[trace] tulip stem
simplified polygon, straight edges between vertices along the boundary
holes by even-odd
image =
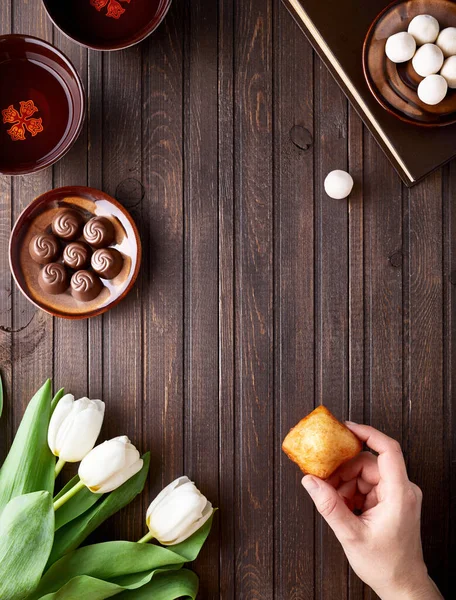
[[[66,463],[67,462],[62,459],[60,457],[55,466],[55,478],[57,478],[57,477],[63,468]]]
[[[153,540],[154,538],[153,534],[149,531],[145,536],[140,539],[137,543],[146,543]]]
[[[54,502],[54,511],[56,511],[75,495],[78,492],[85,487],[84,482],[80,481],[62,496]]]

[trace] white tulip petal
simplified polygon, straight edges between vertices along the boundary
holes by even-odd
[[[151,531],[159,541],[166,540],[172,540],[182,531],[189,527],[192,523],[200,518],[206,503],[205,497],[199,494],[192,493],[182,497],[172,494],[168,498],[167,502],[164,502],[155,509],[149,519],[149,526]]]
[[[163,545],[173,545],[188,538],[196,531],[209,519],[213,512],[212,505],[190,480],[185,476],[175,480],[162,491],[149,506],[146,516],[146,521],[152,535]]]
[[[173,541],[168,543],[164,543],[162,544],[168,546],[172,545],[176,545],[184,541],[199,530],[213,514],[213,509],[212,504],[208,501],[205,509],[201,518],[190,527],[188,529],[185,533],[182,534]]]
[[[191,483],[187,476],[183,476],[178,478],[171,483],[167,486],[161,491],[150,505],[147,511],[146,516],[147,521],[153,510],[176,488],[186,483]]]
[[[79,462],[91,451],[95,444],[100,432],[103,423],[104,411],[102,412],[93,406],[89,406],[87,409],[77,414],[71,423],[61,444],[59,442],[60,453],[60,457],[67,462]]]
[[[71,394],[65,394],[58,403],[53,413],[49,424],[48,433],[48,444],[50,449],[54,455],[59,456],[57,446],[56,444],[59,431],[62,424],[71,412],[74,401],[74,396]]]
[[[103,482],[98,486],[92,486],[94,487],[87,486],[92,492],[97,493],[108,493],[118,488],[122,485],[141,470],[143,466],[143,460],[139,458],[139,460],[111,476],[111,477]]]
[[[89,488],[100,485],[105,481],[109,479],[116,473],[123,469],[125,465],[125,445],[130,442],[126,436],[121,436],[105,442],[94,448],[82,461],[79,468],[79,476]]]
[[[117,488],[135,474],[142,468],[143,462],[137,450],[126,436],[121,436],[105,442],[94,448],[81,462],[78,473],[81,480],[92,492],[105,493]]]

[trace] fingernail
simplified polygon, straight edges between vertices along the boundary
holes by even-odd
[[[317,480],[310,476],[305,476],[302,481],[303,486],[309,494],[313,493],[319,488],[319,484]]]
[[[350,421],[346,420],[348,421],[345,421],[345,424],[350,425],[357,425],[357,423]]]

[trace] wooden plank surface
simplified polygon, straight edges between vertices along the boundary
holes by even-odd
[[[456,274],[456,169],[453,163],[409,191],[403,185],[279,0],[176,0],[160,29],[141,45],[121,52],[103,54],[81,48],[53,29],[39,1],[7,0],[0,3],[0,33],[30,33],[54,42],[71,58],[82,77],[88,96],[88,116],[81,138],[60,164],[37,175],[17,178],[0,177],[0,368],[5,385],[6,404],[0,427],[0,456],[4,456],[28,399],[46,376],[76,394],[103,398],[108,405],[103,437],[127,433],[142,451],[152,450],[151,474],[143,496],[102,528],[102,539],[136,539],[144,533],[144,510],[159,490],[177,476],[188,473],[219,508],[211,538],[194,568],[200,575],[202,600],[362,600],[375,597],[349,569],[338,542],[316,513],[300,484],[301,474],[281,453],[281,441],[290,427],[322,401],[340,417],[370,423],[402,442],[411,476],[424,490],[423,543],[430,570],[444,593],[448,592],[451,570],[450,551],[456,552],[456,423],[455,412]],[[141,276],[129,297],[111,312],[89,322],[68,322],[51,318],[31,306],[12,283],[7,256],[9,231],[21,210],[37,195],[53,187],[87,183],[119,198],[139,224],[144,250]],[[349,201],[331,201],[323,191],[323,178],[333,168],[349,168],[356,183]]]

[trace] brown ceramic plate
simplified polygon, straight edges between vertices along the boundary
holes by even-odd
[[[47,192],[37,198],[22,212],[15,225],[11,234],[9,250],[10,267],[15,280],[22,293],[36,306],[54,316],[70,319],[82,319],[97,316],[107,311],[123,299],[132,287],[137,277],[141,260],[141,244],[137,228],[130,214],[117,201],[101,191],[85,187],[64,187]],[[108,246],[121,252],[123,259],[122,270],[113,280],[101,279],[103,286],[102,292],[93,300],[83,302],[74,298],[69,289],[60,294],[52,295],[43,291],[39,284],[38,279],[42,266],[32,260],[29,250],[30,241],[34,235],[41,233],[51,233],[51,223],[57,212],[63,208],[70,208],[77,211],[85,223],[94,216],[106,216],[113,225],[115,232],[115,240]],[[62,263],[62,252],[68,242],[60,239],[60,254],[53,262]],[[68,270],[68,276],[72,275],[74,271]],[[80,235],[75,241],[83,241]]]
[[[419,100],[417,93],[417,87],[423,78],[417,75],[412,66],[411,62],[395,64],[388,59],[385,53],[386,40],[390,36],[401,31],[406,31],[411,20],[416,16],[422,14],[430,14],[438,20],[441,29],[451,26],[456,26],[456,3],[449,0],[408,0],[394,2],[383,10],[373,22],[364,41],[363,52],[363,70],[368,85],[375,98],[386,110],[400,119],[411,124],[427,127],[445,126],[456,122],[456,90],[449,89],[446,97],[439,105],[429,106]]]
[[[51,20],[67,37],[86,47],[97,50],[120,50],[136,44],[144,39],[158,27],[166,15],[171,4],[171,0],[43,0],[44,5]]]
[[[34,37],[19,35],[1,35],[0,40],[0,174],[15,175],[35,172],[51,165],[61,158],[71,147],[77,138],[82,128],[85,112],[85,97],[83,87],[77,72],[71,63],[62,53],[46,42]]]

